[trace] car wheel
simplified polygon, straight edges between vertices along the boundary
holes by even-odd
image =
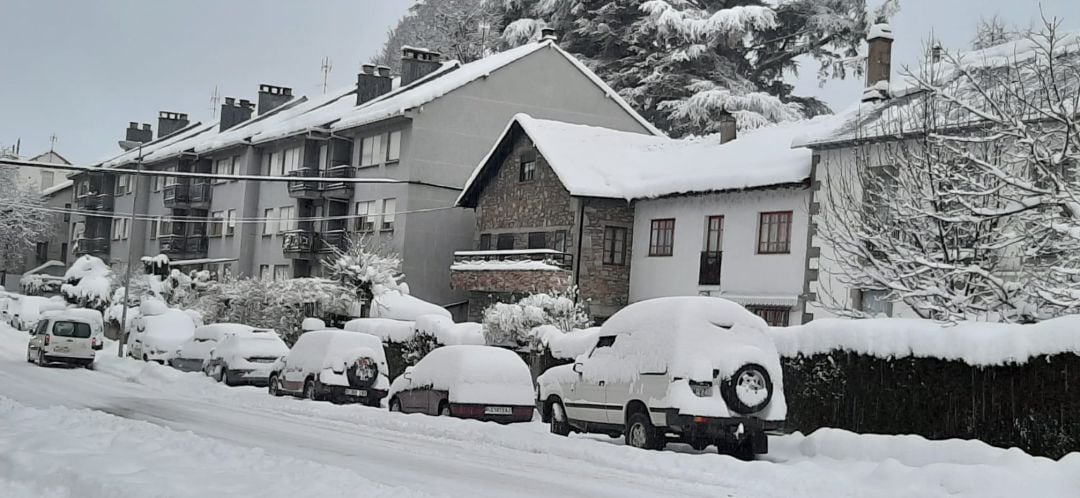
[[[26,360],[29,363],[33,363],[33,359],[32,357],[30,348],[28,347],[27,351]]]
[[[751,461],[755,460],[755,455],[750,440],[749,439],[739,442],[717,442],[717,449],[719,454],[731,456],[742,461]]]
[[[228,369],[222,367],[221,381],[227,386],[235,386],[236,384],[235,380],[229,374]]]
[[[268,386],[268,391],[271,396],[279,397],[282,396],[278,382],[278,376],[270,376]]]
[[[214,379],[218,382],[224,382],[225,378],[225,369],[223,366],[219,366],[215,371]]]
[[[390,400],[389,405],[389,412],[401,412],[401,406],[400,402],[398,398],[395,397]]]
[[[317,401],[317,396],[315,387],[314,380],[310,379],[304,383],[303,397],[310,400]]]
[[[142,356],[142,361],[146,362],[150,362],[149,361],[148,355],[144,353]]]
[[[443,416],[448,417],[452,415],[451,412],[449,405],[445,403],[439,406],[439,416]]]
[[[39,350],[37,357],[37,362],[39,366],[46,366],[46,362],[45,355],[43,350]]]
[[[91,360],[84,365],[84,368],[88,370],[94,370],[94,362]]]
[[[551,433],[562,436],[568,436],[570,432],[570,427],[563,404],[559,401],[554,401],[551,406],[550,429]]]
[[[659,449],[665,444],[661,433],[655,429],[649,417],[646,413],[636,412],[629,417],[627,430],[625,436],[625,441],[628,446],[644,449]]]

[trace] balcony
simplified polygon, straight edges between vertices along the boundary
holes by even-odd
[[[176,184],[164,186],[164,206],[167,208],[208,208],[211,197],[211,185],[204,183],[192,183],[188,181],[182,181]]]
[[[322,184],[323,195],[328,198],[341,199],[339,198],[349,199],[352,195],[352,184],[344,182],[330,182]],[[330,179],[352,178],[353,174],[353,168],[348,165],[341,165],[326,170],[324,177]]]
[[[308,181],[289,181],[287,185],[289,196],[293,198],[310,199],[317,199],[321,197],[321,189],[320,182]],[[285,176],[301,178],[319,178],[319,170],[315,168],[303,168],[287,172]]]
[[[79,238],[74,241],[73,252],[75,256],[89,255],[98,257],[107,258],[110,251],[110,242],[108,238]]]
[[[77,208],[81,210],[102,211],[111,211],[113,208],[113,196],[110,194],[85,194],[77,197],[76,202]]]
[[[525,250],[461,251],[454,253],[454,262],[451,268],[451,288],[455,289],[482,292],[498,292],[519,293],[543,291],[568,287],[572,281],[573,255],[550,249],[529,249]]]
[[[722,251],[704,251],[700,253],[699,274],[699,285],[720,285],[721,281]]]
[[[282,248],[283,254],[287,257],[298,259],[311,259],[316,251],[317,245],[317,234],[311,230],[294,230],[284,233],[282,241]]]
[[[208,240],[205,236],[199,235],[163,235],[159,237],[159,249],[161,253],[178,259],[190,259],[206,257],[208,250]]]
[[[344,230],[334,230],[325,232],[319,236],[319,244],[318,251],[321,253],[333,253],[336,251],[344,251],[348,249],[349,240],[348,233]]]

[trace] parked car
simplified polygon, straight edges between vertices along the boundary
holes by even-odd
[[[0,292],[0,321],[6,324],[11,324],[11,311],[17,300],[18,296],[7,292]]]
[[[572,431],[625,436],[627,445],[658,450],[671,441],[685,442],[700,450],[714,443],[720,452],[746,459],[767,451],[767,432],[781,430],[786,413],[779,356],[768,335],[766,322],[736,303],[713,297],[672,297],[634,303],[613,315],[599,330],[597,344],[589,354],[580,356],[574,364],[551,368],[539,377],[537,406],[552,432],[563,436]]]
[[[535,407],[535,393],[529,368],[523,360],[512,351],[497,347],[473,345],[443,346],[432,351],[392,383],[389,392],[389,411],[447,416],[494,421],[503,423],[531,421]]]
[[[232,323],[217,323],[198,327],[193,331],[193,336],[178,347],[168,363],[174,368],[184,371],[201,371],[208,375],[214,365],[209,365],[210,353],[219,342],[232,335],[251,333],[255,328],[247,325]]]
[[[104,338],[104,320],[101,312],[93,309],[83,308],[66,308],[61,310],[49,310],[42,313],[42,317],[55,317],[59,316],[68,317],[74,317],[85,321],[91,325],[92,334],[101,342]]]
[[[315,400],[328,400],[338,403],[362,403],[369,406],[379,406],[389,387],[388,369],[381,340],[373,335],[336,329],[326,329],[302,334],[287,355],[273,366],[269,379],[269,393],[276,396],[289,394]]]
[[[11,326],[19,330],[28,331],[36,330],[37,324],[41,317],[42,313],[52,310],[62,310],[66,308],[66,304],[62,298],[48,298],[40,296],[18,296],[16,300],[9,305],[11,317]]]
[[[43,366],[53,363],[68,363],[92,368],[96,352],[103,347],[102,337],[94,333],[91,321],[73,314],[51,314],[38,320],[28,343],[27,352],[27,361],[36,363]]]
[[[274,363],[289,353],[289,348],[273,330],[254,330],[247,333],[232,334],[221,341],[210,353],[210,359],[214,364],[215,379],[230,386],[244,384],[267,386]]]
[[[169,360],[179,346],[193,337],[194,331],[198,325],[191,315],[185,311],[174,309],[165,309],[162,313],[154,315],[141,315],[135,318],[132,322],[134,329],[128,343],[128,356],[146,361],[154,361],[164,364]]]

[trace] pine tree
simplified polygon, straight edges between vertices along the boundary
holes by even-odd
[[[497,41],[498,32],[494,27],[499,21],[495,4],[485,0],[429,0],[414,4],[396,26],[389,29],[386,42],[378,55],[373,59],[372,63],[389,66],[396,72],[400,71],[401,48],[406,45],[422,47],[439,52],[447,59],[466,63],[482,58]]]

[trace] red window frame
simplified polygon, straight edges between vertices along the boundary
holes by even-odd
[[[664,219],[655,219],[651,221],[650,232],[649,257],[665,257],[673,255],[673,251],[675,220],[674,218],[666,218]]]

